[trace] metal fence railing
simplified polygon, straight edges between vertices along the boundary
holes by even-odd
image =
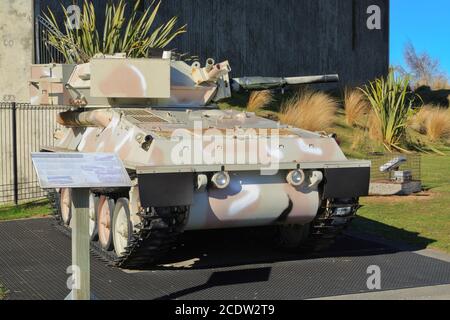
[[[0,204],[14,203],[16,204],[22,201],[38,199],[45,196],[38,184],[31,160],[31,153],[39,151],[42,146],[53,146],[54,142],[53,138],[54,132],[59,126],[55,120],[56,115],[60,112],[68,109],[70,107],[62,106],[35,106],[27,104],[5,103],[0,103]]]
[[[417,181],[421,180],[421,154],[402,154],[386,153],[388,154],[380,153],[372,153],[374,154],[369,154],[367,158],[372,162],[371,173],[371,181],[381,181],[390,180],[392,173],[386,172],[381,172],[380,168],[396,158],[403,157],[407,161],[400,165],[399,170],[402,171],[410,171],[412,175],[412,180]]]

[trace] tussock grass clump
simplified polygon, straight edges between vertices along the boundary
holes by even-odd
[[[450,114],[447,110],[443,109],[437,109],[431,113],[429,118],[426,124],[427,137],[433,142],[446,139],[450,137]]]
[[[430,141],[435,142],[446,139],[450,138],[450,111],[439,106],[429,105],[424,105],[420,110],[412,119],[410,123],[410,127],[414,130],[422,134],[427,136]]]
[[[326,93],[307,90],[304,91],[299,91],[291,98],[283,102],[281,106],[280,121],[285,124],[311,131],[324,131],[332,127],[335,121],[335,117],[338,106],[338,102]]]
[[[450,89],[450,84],[448,79],[444,76],[438,76],[434,78],[433,78],[431,82],[431,86],[430,87],[434,90],[445,90]]]
[[[433,105],[426,105],[421,107],[419,111],[412,117],[411,118],[408,124],[409,127],[419,133],[425,135],[427,131],[426,124],[431,115],[437,107]]]
[[[368,130],[370,139],[378,142],[383,143],[383,139],[382,126],[380,120],[375,113],[375,112],[371,111],[369,114],[367,125]]]
[[[250,94],[249,100],[247,104],[247,111],[252,112],[256,112],[268,106],[274,101],[272,93],[268,90],[264,90],[266,91],[255,91]]]
[[[363,126],[364,118],[369,113],[370,107],[368,102],[366,98],[361,91],[356,90],[352,89],[347,89],[345,92],[344,104],[346,121],[349,126],[357,126],[355,125]]]

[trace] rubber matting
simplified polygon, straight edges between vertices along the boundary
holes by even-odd
[[[169,257],[166,266],[144,271],[124,271],[109,267],[94,255],[91,261],[92,293],[98,299],[229,299],[304,299],[367,292],[367,268],[373,264],[381,268],[383,290],[390,290],[446,284],[450,284],[450,264],[408,252],[398,252],[379,244],[346,237],[339,241],[330,253],[321,256],[307,257],[277,252],[270,246],[270,238],[262,232],[236,230],[229,231],[204,232],[188,234],[183,239],[183,246]],[[64,299],[69,291],[65,286],[68,276],[65,272],[70,263],[70,239],[56,230],[51,219],[30,220],[0,223],[0,282],[9,290],[8,299]]]

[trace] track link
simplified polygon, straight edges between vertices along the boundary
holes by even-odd
[[[339,200],[330,199],[323,202],[324,204],[315,220],[310,224],[309,238],[299,247],[303,251],[319,252],[328,249],[344,231],[348,228],[355,217],[360,207],[358,199]],[[337,216],[335,213],[338,208],[351,207],[353,210],[344,216]]]

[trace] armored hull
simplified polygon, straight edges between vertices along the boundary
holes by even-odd
[[[136,60],[100,57],[86,65],[67,67],[72,69],[68,76],[50,82],[48,76],[35,81],[35,89],[59,81],[64,84],[59,96],[75,106],[74,110],[60,114],[57,121],[66,128],[56,133],[56,147],[42,147],[48,152],[115,153],[120,156],[134,184],[131,189],[91,189],[91,237],[94,245],[108,261],[125,268],[138,268],[156,263],[175,243],[178,235],[187,230],[272,226],[278,229],[278,239],[273,239],[285,248],[300,250],[314,250],[327,247],[348,224],[357,213],[359,197],[368,194],[370,162],[348,160],[332,136],[291,127],[259,117],[252,113],[217,109],[213,102],[231,96],[231,90],[266,88],[307,82],[307,78],[249,78],[229,80],[229,63],[216,64],[210,61],[203,69],[197,64],[189,66],[182,62],[168,59],[148,59]],[[58,218],[64,226],[70,227],[70,190],[64,189],[52,193]],[[330,77],[311,77],[311,82],[330,79]],[[34,100],[49,101],[35,92]],[[59,68],[55,65],[41,68]]]

